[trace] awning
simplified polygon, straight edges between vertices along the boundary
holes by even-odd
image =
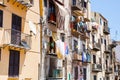
[[[84,16],[84,15],[81,11],[77,10],[75,10],[72,12],[74,16]]]
[[[74,5],[74,6],[71,7],[72,11],[76,10],[83,11],[81,9]]]
[[[85,23],[86,22],[90,22],[90,21],[88,18],[84,18]]]

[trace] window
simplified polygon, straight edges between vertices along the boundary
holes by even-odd
[[[72,5],[76,5],[76,0],[72,0]]]
[[[49,77],[55,77],[56,74],[54,73],[56,70],[56,65],[57,59],[53,58],[50,58],[50,62],[49,73]]]
[[[108,62],[106,59],[106,69],[108,68],[108,64],[107,66]]]
[[[95,41],[95,36],[93,34],[92,36],[92,41],[93,45]]]
[[[99,60],[100,65],[102,62],[100,61],[102,61],[100,57]]]
[[[20,52],[19,51],[11,50],[10,51],[10,55],[9,58],[10,56],[9,61],[9,75],[10,77],[14,77],[19,76],[19,66],[20,56]]]
[[[61,69],[62,67],[60,67],[62,64],[60,59],[60,63],[57,58],[53,58],[51,57],[49,58],[49,69],[48,69],[48,76],[47,77],[53,77],[54,78],[62,77],[62,70]],[[58,65],[59,62],[59,65]],[[47,59],[47,58],[46,58]],[[46,65],[47,66],[47,65]],[[59,66],[59,67],[58,67]]]
[[[3,25],[3,11],[0,10],[0,27],[4,26]]]
[[[38,64],[38,80],[40,80],[40,75],[39,77],[40,73],[40,64]]]
[[[106,45],[106,38],[104,41],[105,47]]]
[[[78,52],[78,43],[75,39],[74,41],[74,50],[77,54]]]
[[[83,51],[86,52],[85,45],[84,43],[83,46]]]
[[[12,14],[12,29],[14,29],[20,31],[21,31],[21,27],[22,19],[21,17],[15,14]]]
[[[87,75],[87,71],[86,68],[83,68],[83,76],[84,80],[88,80],[86,79]]]
[[[29,0],[30,4],[34,4],[34,1],[33,0]]]
[[[106,22],[104,22],[104,26],[106,26]]]
[[[101,37],[101,43],[103,43],[103,39]]]
[[[93,63],[96,63],[96,57],[97,56],[93,55]]]
[[[22,27],[21,29],[22,18],[16,15],[17,14],[12,14],[12,25],[11,38],[11,43],[17,45],[19,45],[21,41],[21,31]]]
[[[47,7],[47,0],[44,0],[44,6]]]
[[[63,33],[59,34],[62,36],[60,36],[63,43],[65,40],[65,34]]]
[[[96,13],[94,13],[95,18],[96,17]]]
[[[91,62],[91,56],[87,51],[86,57],[87,55],[87,62]]]
[[[115,64],[114,68],[114,72],[117,72],[117,66]]]
[[[56,13],[55,6],[54,2],[50,0],[49,3],[49,7],[48,11],[49,9],[48,13],[49,12],[48,16],[48,20],[51,21],[55,21],[56,23],[56,15],[55,11]]]
[[[82,6],[83,8],[87,8],[87,2],[83,0],[81,0]]]
[[[50,48],[50,53],[55,53],[55,43],[52,37],[50,37],[50,44],[49,48],[50,46],[49,50]]]
[[[84,0],[83,7],[86,8],[87,8],[87,4]]]
[[[97,76],[95,74],[93,77],[93,80],[97,80]]]
[[[100,23],[102,26],[102,19],[100,17]]]
[[[75,77],[74,75],[75,80],[79,79],[78,78],[78,69],[77,65],[74,69],[75,75],[74,73]]]
[[[107,75],[106,80],[109,80],[109,77]]]

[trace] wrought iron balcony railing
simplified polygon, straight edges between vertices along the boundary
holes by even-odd
[[[110,43],[111,48],[113,48],[117,46],[117,42],[116,41],[112,41],[111,45]]]
[[[102,70],[102,66],[103,65],[94,63],[93,65],[92,63],[92,71],[99,72],[103,71]]]
[[[30,35],[23,33],[20,32],[20,31],[12,29],[7,29],[5,30],[4,31],[3,42],[3,46],[10,46],[16,48],[22,48],[28,50],[30,49],[31,38]]]
[[[72,10],[82,10],[82,6],[81,1],[77,0],[72,0]]]
[[[93,50],[98,51],[100,50],[100,43],[98,43],[94,42],[93,45]]]
[[[20,4],[24,5],[28,7],[32,7],[33,3],[33,0],[17,0],[17,2],[22,3]]]
[[[103,30],[104,33],[106,34],[110,34],[110,28],[105,26]]]
[[[103,52],[108,53],[112,52],[111,51],[111,47],[109,46],[105,46],[105,51]]]
[[[106,74],[111,74],[113,70],[112,67],[110,67],[106,69]]]

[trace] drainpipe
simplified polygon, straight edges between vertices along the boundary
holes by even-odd
[[[43,64],[42,57],[42,26],[43,14],[43,0],[39,0],[39,4],[40,12],[40,73],[39,71],[40,75],[39,74],[40,79],[38,80],[42,80],[42,62]]]

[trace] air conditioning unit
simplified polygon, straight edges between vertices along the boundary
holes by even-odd
[[[44,31],[44,35],[51,36],[52,36],[52,31],[50,31],[47,27]]]

